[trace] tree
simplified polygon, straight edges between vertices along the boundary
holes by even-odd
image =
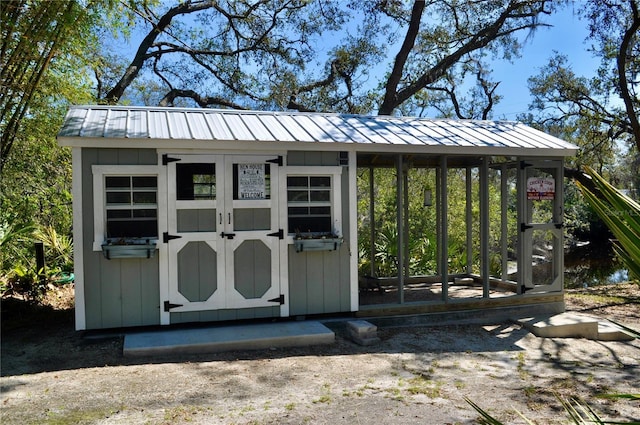
[[[55,138],[70,103],[94,103],[92,82],[89,77],[90,66],[96,55],[97,40],[106,20],[116,24],[127,15],[116,12],[116,2],[64,0],[57,1],[37,0],[11,0],[0,2],[1,32],[0,53],[0,241],[2,254],[0,260],[0,281],[16,270],[31,270],[28,276],[36,276],[32,239],[34,230],[47,229],[47,235],[59,235],[58,240],[68,240],[71,234],[71,153],[69,149],[59,147]]]
[[[81,19],[82,9],[74,0],[59,2],[11,0],[1,3],[2,34],[0,45],[0,134],[0,174],[6,162],[22,121],[29,109],[32,100],[50,64],[60,47],[66,42],[76,20]]]
[[[592,240],[601,237],[606,241],[612,236],[586,203],[584,193],[594,193],[603,200],[605,195],[582,170],[587,166],[594,169],[618,187],[631,189],[640,187],[640,175],[637,171],[640,166],[638,127],[638,115],[640,111],[639,83],[640,67],[640,18],[637,0],[589,0],[581,5],[577,14],[588,23],[589,34],[586,41],[590,44],[592,53],[600,59],[600,66],[594,76],[577,75],[572,69],[569,57],[555,53],[537,75],[529,79],[529,86],[534,100],[530,106],[531,114],[520,118],[564,139],[573,141],[581,147],[577,156],[568,162],[565,175],[573,179],[584,189],[581,193],[572,188],[567,191],[566,208],[567,215],[566,230],[579,239],[581,234]]]
[[[335,0],[250,0],[220,1],[192,0],[167,8],[136,10],[149,28],[119,80],[104,95],[104,101],[116,104],[127,94],[131,98],[138,96],[131,89],[134,81],[145,78],[164,88],[157,103],[241,108],[286,109],[313,111],[392,114],[430,99],[443,93],[455,104],[458,99],[452,83],[461,83],[468,75],[477,76],[479,91],[489,105],[500,98],[495,93],[496,84],[490,82],[485,61],[488,57],[514,59],[519,53],[518,34],[544,26],[539,17],[552,13],[556,3],[547,0],[461,1],[446,0],[416,1],[411,4],[396,0],[356,1],[345,7],[343,2]],[[377,85],[371,81],[370,69],[385,72],[379,65],[387,62],[396,48],[395,58]],[[491,108],[475,106],[472,114],[487,117]],[[458,106],[453,108],[459,116],[469,115]],[[438,95],[426,95],[430,90]]]
[[[530,79],[529,84],[534,100],[530,108],[536,112],[535,121],[545,128],[568,139],[577,141],[583,148],[576,165],[586,164],[594,166],[601,172],[604,166],[614,163],[616,144],[627,144],[636,157],[640,148],[640,127],[638,119],[640,112],[640,14],[637,0],[592,0],[585,3],[580,12],[580,16],[587,20],[590,32],[588,38],[593,54],[601,58],[601,64],[595,76],[589,77],[576,75],[572,70],[567,57],[556,53],[538,75]]]

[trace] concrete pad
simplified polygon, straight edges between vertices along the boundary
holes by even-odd
[[[516,321],[538,337],[561,338],[584,338],[593,340],[612,341],[625,341],[635,339],[632,335],[620,327],[608,321],[586,315],[575,313],[566,312],[560,314],[544,317],[520,319]]]
[[[579,337],[596,340],[598,335],[598,320],[592,317],[580,315],[572,313],[563,313],[543,318],[525,319],[519,321],[521,324],[535,335],[541,337],[555,337],[560,338],[575,337]]]
[[[173,329],[129,334],[125,335],[123,351],[124,356],[141,356],[167,354],[182,354],[209,353],[236,350],[244,350],[329,344],[335,342],[335,333],[321,323],[314,321],[285,322],[186,329]]]

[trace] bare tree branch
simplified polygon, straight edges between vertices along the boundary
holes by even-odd
[[[404,68],[410,53],[414,46],[420,27],[420,22],[425,6],[425,1],[421,0],[416,0],[413,7],[409,24],[405,38],[401,47],[395,59],[393,68],[387,80],[384,99],[379,111],[379,115],[390,115],[396,107],[410,96],[406,96],[401,102],[397,88],[402,78]],[[416,89],[412,94],[417,93]]]
[[[637,113],[634,107],[634,102],[631,95],[627,78],[627,64],[630,59],[629,56],[631,50],[631,46],[634,39],[638,42],[638,33],[640,29],[640,15],[637,4],[635,0],[630,0],[630,4],[632,9],[632,21],[626,30],[620,45],[617,61],[617,67],[619,82],[620,94],[623,100],[628,117],[630,122],[631,132],[634,138],[639,151],[640,151],[640,124]],[[637,97],[635,103],[639,103]]]
[[[309,93],[318,88],[326,87],[334,83],[336,79],[336,77],[339,73],[337,69],[337,60],[333,60],[330,65],[330,71],[326,78],[308,84],[297,88],[294,93],[291,94],[287,108],[301,112],[315,112],[315,110],[307,106],[305,106],[297,102],[298,95],[302,93]]]
[[[447,70],[451,69],[464,56],[476,50],[486,47],[493,41],[527,28],[534,28],[545,25],[534,20],[541,13],[550,13],[544,9],[545,2],[541,1],[537,5],[529,1],[511,1],[498,17],[490,24],[483,28],[467,40],[453,52],[447,55],[402,89],[398,90],[399,85],[407,58],[414,43],[419,29],[421,15],[424,2],[419,0],[415,2],[411,20],[404,42],[397,57],[387,83],[387,90],[379,110],[380,115],[391,115],[393,110],[414,95],[420,90],[432,84],[444,76]],[[531,23],[510,27],[505,25],[509,21],[523,18],[532,18]],[[530,8],[530,11],[521,12],[520,10]]]
[[[122,96],[125,90],[138,75],[144,63],[147,58],[146,54],[160,34],[167,29],[173,19],[177,16],[191,13],[203,10],[212,7],[215,2],[211,0],[202,0],[200,1],[186,1],[171,9],[159,19],[157,24],[153,28],[145,37],[140,44],[136,53],[132,61],[127,68],[124,74],[116,84],[107,94],[105,98],[106,102],[111,103],[116,103]]]
[[[193,100],[202,108],[209,107],[213,105],[226,107],[241,110],[246,108],[236,103],[229,101],[228,99],[217,97],[202,96],[193,90],[188,90],[172,89],[167,93],[159,103],[159,106],[173,106],[173,103],[176,98],[189,98]]]

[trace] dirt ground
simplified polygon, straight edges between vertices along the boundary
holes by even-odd
[[[636,401],[602,398],[603,394],[619,393],[640,394],[640,339],[629,342],[602,342],[579,339],[537,338],[513,323],[497,323],[489,325],[446,325],[379,329],[380,344],[364,348],[349,341],[338,327],[335,344],[314,347],[232,352],[204,355],[139,358],[122,357],[122,336],[114,335],[98,338],[73,331],[73,311],[69,303],[69,286],[50,296],[46,305],[36,310],[15,299],[2,300],[2,314],[0,422],[6,424],[465,424],[477,423],[478,415],[464,399],[468,398],[508,425],[525,423],[518,411],[538,425],[568,423],[559,399],[578,398],[593,408],[603,420],[640,421],[640,404]],[[622,284],[567,292],[567,309],[605,317],[640,330],[640,285]]]

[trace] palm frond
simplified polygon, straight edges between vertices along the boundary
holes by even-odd
[[[605,180],[597,172],[586,166],[585,171],[591,178],[599,193],[596,194],[578,182],[576,183],[590,205],[615,236],[614,250],[630,273],[636,277],[640,278],[640,204],[618,190]]]

